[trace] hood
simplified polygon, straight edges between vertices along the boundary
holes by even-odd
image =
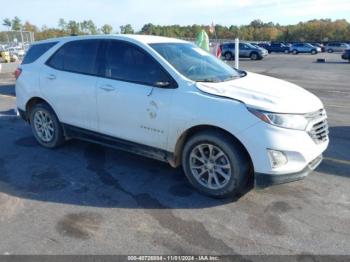
[[[241,78],[229,81],[217,83],[196,83],[197,88],[204,92],[219,96],[230,98],[241,101],[250,107],[261,110],[279,113],[301,113],[301,114],[313,112],[323,108],[323,105],[319,98],[302,88],[292,83],[286,81],[271,77],[248,72],[246,76]]]

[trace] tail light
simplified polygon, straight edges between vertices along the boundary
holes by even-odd
[[[15,79],[17,80],[22,72],[22,69],[21,68],[17,68],[14,73]]]

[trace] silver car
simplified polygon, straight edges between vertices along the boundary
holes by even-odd
[[[256,47],[248,43],[239,43],[239,57],[242,58],[249,58],[252,60],[260,60],[267,56],[268,54],[267,50],[264,49],[259,47]],[[221,45],[221,47],[222,55],[225,60],[230,60],[234,59],[235,53],[235,43],[225,43]]]
[[[325,46],[325,51],[330,53],[337,52],[343,52],[347,49],[350,49],[350,45],[349,45],[345,43],[330,43]]]
[[[291,46],[290,47],[290,52],[294,54],[303,53],[318,54],[316,53],[321,52],[321,48],[319,47],[314,46],[309,43],[296,43]]]

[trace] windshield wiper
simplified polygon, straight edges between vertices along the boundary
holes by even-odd
[[[199,82],[209,82],[214,83],[219,82],[213,79],[198,79],[194,81]]]
[[[232,75],[228,77],[223,80],[224,81],[228,81],[234,79],[239,78],[242,76],[240,75],[238,76]]]

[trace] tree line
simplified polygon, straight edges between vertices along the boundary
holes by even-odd
[[[253,41],[281,41],[288,42],[305,41],[316,42],[339,41],[350,41],[350,23],[344,19],[333,20],[329,19],[316,19],[292,25],[281,25],[277,23],[270,22],[266,23],[260,20],[253,20],[250,24],[238,26],[234,25],[229,26],[219,25],[215,25],[215,32],[210,33],[210,25],[197,25],[197,24],[185,26],[177,25],[155,25],[151,23],[145,24],[140,31],[135,31],[131,24],[121,25],[116,31],[111,25],[106,24],[98,28],[92,20],[88,20],[80,21],[59,19],[57,26],[53,27],[42,26],[41,28],[26,21],[23,23],[19,16],[12,19],[7,18],[3,19],[3,25],[10,30],[17,30],[30,31],[34,32],[36,41],[38,40],[69,35],[100,34],[109,34],[113,33],[124,34],[143,34],[182,38],[195,38],[199,31],[204,30],[208,33],[210,38],[227,39],[232,39],[237,37],[244,40]]]

